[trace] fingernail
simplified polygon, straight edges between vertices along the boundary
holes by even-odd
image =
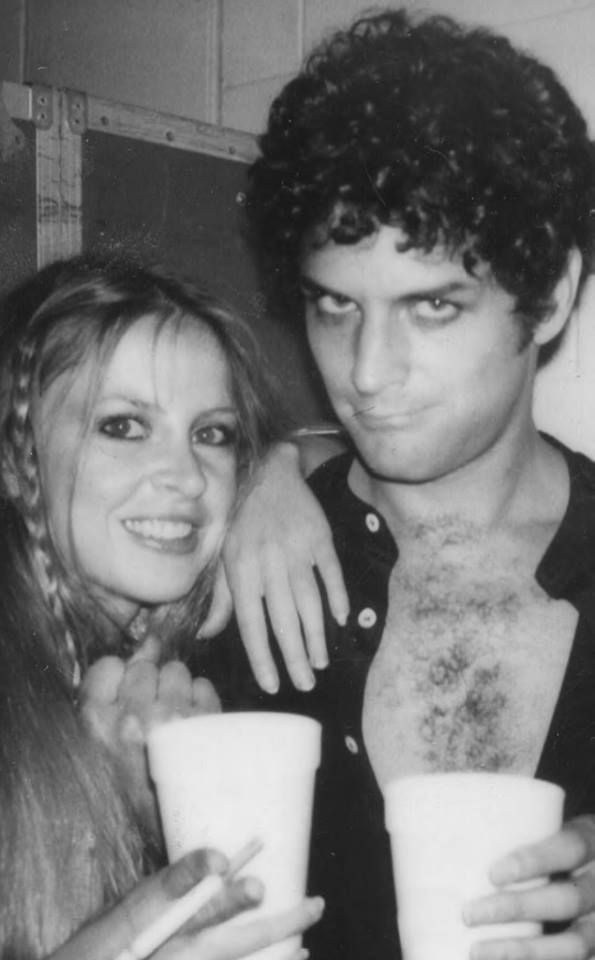
[[[462,919],[465,924],[470,926],[474,924],[475,920],[475,912],[472,904],[465,904],[462,909],[461,916],[462,914]]]
[[[311,665],[314,669],[319,670],[324,670],[329,666],[329,662],[328,658],[324,657],[317,656],[311,660]]]
[[[272,695],[277,693],[279,689],[279,680],[272,671],[264,671],[259,676],[259,681],[260,685],[265,692]]]
[[[498,861],[491,866],[489,873],[491,881],[495,884],[500,885],[512,883],[519,879],[521,874],[520,865],[516,859],[512,857],[508,857]]]
[[[478,900],[470,901],[464,904],[461,912],[463,921],[466,925],[473,926],[498,923],[506,920],[506,916],[502,914],[502,905],[498,898],[490,895]]]
[[[325,902],[323,898],[319,896],[316,897],[308,898],[308,909],[311,915],[316,919],[320,918],[325,908]]]
[[[260,880],[251,876],[249,876],[241,879],[244,885],[244,891],[256,905],[262,901],[264,894],[264,886]]]
[[[295,683],[298,689],[305,692],[312,690],[315,685],[315,681],[313,673],[309,668],[304,666],[299,668],[296,674]]]
[[[140,721],[137,716],[130,714],[124,718],[121,728],[121,739],[128,743],[144,743],[145,735],[142,727]]]

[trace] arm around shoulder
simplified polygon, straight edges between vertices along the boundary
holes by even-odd
[[[340,565],[335,552],[331,531],[323,510],[304,479],[303,472],[337,452],[339,440],[302,433],[297,442],[282,442],[272,449],[258,469],[229,530],[224,549],[225,566],[239,628],[256,678],[264,690],[273,694],[278,687],[278,676],[269,647],[265,608],[292,680],[298,689],[310,689],[314,682],[312,667],[323,668],[328,662],[324,633],[322,604],[315,569],[326,590],[330,609],[337,622],[345,622],[349,605]]]

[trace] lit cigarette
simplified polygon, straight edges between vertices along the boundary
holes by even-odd
[[[160,916],[135,938],[130,945],[118,954],[115,960],[145,960],[182,927],[203,907],[223,890],[226,882],[238,872],[261,850],[263,845],[261,839],[253,839],[230,860],[227,872],[223,875],[213,874],[206,877],[184,895],[171,903]]]

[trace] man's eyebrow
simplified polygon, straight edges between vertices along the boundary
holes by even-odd
[[[439,282],[415,289],[404,293],[402,298],[406,300],[431,299],[438,299],[455,294],[474,292],[479,288],[478,280],[470,276],[469,280],[460,279],[449,281]]]
[[[299,281],[300,287],[304,293],[317,296],[329,295],[347,300],[351,299],[348,295],[321,284],[306,276],[301,275]]]
[[[468,293],[476,291],[479,285],[477,279],[470,276],[468,280],[462,279],[439,281],[432,284],[403,292],[399,298],[406,301],[412,301],[424,299],[440,298],[454,294]],[[303,292],[308,295],[321,296],[326,294],[347,300],[352,299],[348,294],[326,286],[306,276],[302,275],[299,282]]]

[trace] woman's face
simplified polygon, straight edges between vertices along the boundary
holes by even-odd
[[[169,603],[184,598],[219,547],[236,493],[236,410],[232,401],[228,363],[213,333],[189,320],[157,330],[155,320],[148,316],[129,329],[121,339],[103,371],[90,407],[95,374],[94,358],[53,382],[41,397],[35,419],[35,435],[50,533],[67,569],[76,569],[103,606],[124,625],[132,620],[141,605]]]

